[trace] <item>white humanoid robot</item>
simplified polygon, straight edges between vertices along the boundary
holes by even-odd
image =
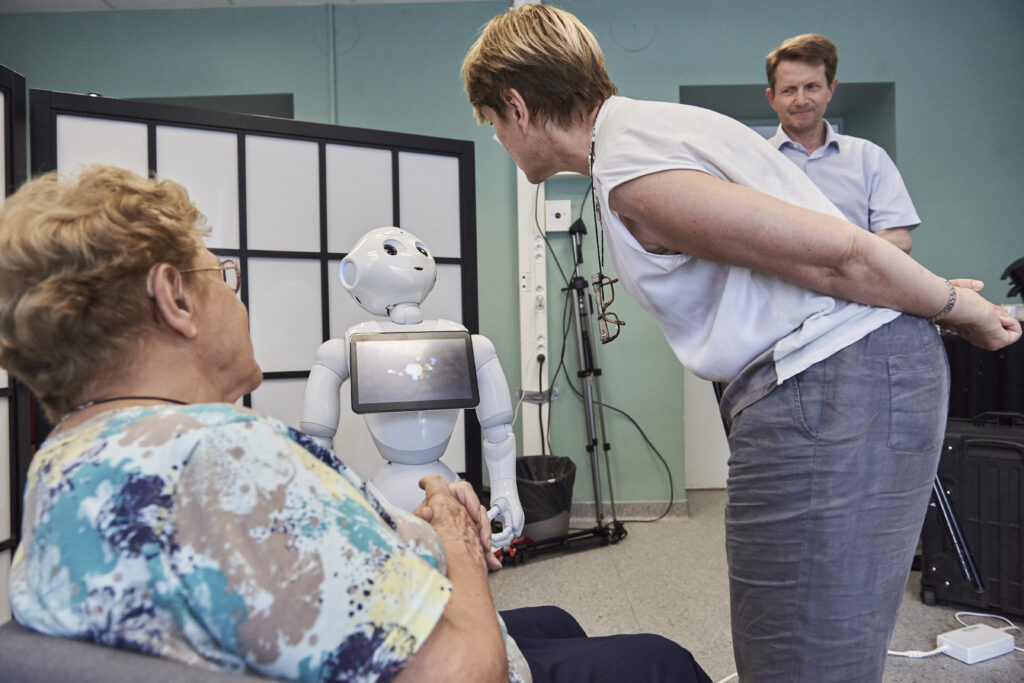
[[[437,265],[425,246],[415,236],[397,227],[382,227],[366,233],[342,261],[340,275],[343,286],[364,310],[387,319],[362,322],[346,330],[344,339],[331,339],[320,346],[306,386],[301,429],[321,444],[330,448],[340,420],[340,386],[351,379],[353,411],[361,413],[385,464],[368,483],[393,504],[411,511],[424,500],[418,479],[435,473],[452,483],[459,479],[440,459],[447,446],[461,408],[474,406],[484,435],[484,453],[490,480],[491,502],[488,519],[501,518],[502,530],[491,538],[495,548],[505,547],[523,532],[524,516],[516,486],[516,443],[511,423],[513,412],[508,386],[492,343],[484,336],[470,335],[463,325],[444,319],[424,320],[420,305],[435,285]]]

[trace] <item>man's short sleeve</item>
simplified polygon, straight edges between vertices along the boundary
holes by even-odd
[[[868,226],[871,232],[903,227],[913,229],[921,222],[899,171],[888,155],[882,148],[874,146],[873,170],[869,187]]]

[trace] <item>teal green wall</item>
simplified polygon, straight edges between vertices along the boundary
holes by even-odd
[[[1005,301],[1006,284],[997,280],[1005,265],[1024,253],[1023,144],[1017,130],[1024,107],[1024,40],[1024,4],[1018,0],[855,0],[783,0],[772,4],[757,0],[576,0],[557,4],[573,11],[593,30],[604,48],[609,71],[623,95],[676,102],[680,85],[750,84],[763,82],[763,56],[785,37],[811,31],[828,35],[840,48],[839,82],[895,82],[897,158],[924,224],[915,234],[914,256],[926,266],[948,276],[970,275],[986,280],[991,299]],[[486,127],[477,127],[461,90],[458,67],[478,28],[510,2],[251,9],[15,15],[0,14],[0,63],[25,75],[30,87],[128,97],[294,92],[297,119],[473,140],[476,144],[481,331],[494,340],[513,389],[519,385],[514,169]],[[678,497],[682,483],[682,374],[652,321],[619,292],[614,308],[628,324],[618,342],[598,349],[605,400],[631,413],[671,463]],[[624,417],[608,413],[617,501],[667,500],[667,486],[661,466]],[[585,464],[581,405],[561,379],[561,397],[554,405],[553,450]],[[585,187],[580,181],[558,180],[548,184],[549,197],[573,198],[576,212]],[[555,349],[561,326],[561,302],[552,297],[549,335]],[[588,468],[577,473],[576,499],[591,500]],[[586,237],[585,275],[595,270],[593,235]],[[570,260],[565,235],[551,239],[564,266]],[[575,351],[570,345],[566,359],[575,381]],[[556,291],[559,277],[552,265],[550,288]]]

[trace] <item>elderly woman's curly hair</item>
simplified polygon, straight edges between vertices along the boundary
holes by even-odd
[[[161,261],[182,269],[194,265],[202,248],[203,219],[180,184],[145,178],[120,168],[92,165],[69,179],[53,172],[27,182],[0,207],[0,364],[31,388],[52,420],[64,415],[93,381],[113,377],[133,356],[146,328],[154,323],[146,284],[149,268]]]

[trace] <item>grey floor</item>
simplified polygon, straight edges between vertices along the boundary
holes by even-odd
[[[499,609],[554,603],[572,613],[591,636],[633,632],[656,632],[687,647],[715,683],[735,672],[731,646],[724,540],[725,491],[688,491],[689,517],[667,518],[655,523],[626,523],[628,535],[621,543],[565,555],[538,556],[521,565],[505,567],[491,576],[491,592]],[[950,682],[1021,683],[1024,679],[1024,652],[1014,652],[970,666],[941,653],[923,660],[889,656],[884,683],[941,683]],[[919,573],[912,571],[889,649],[927,651],[935,648],[937,635],[960,627],[954,616],[956,609],[924,606],[918,597]],[[1014,632],[1017,646],[1024,647],[1024,636]],[[991,619],[988,624],[1002,628],[1006,624]],[[1014,622],[1024,627],[1024,618]]]

